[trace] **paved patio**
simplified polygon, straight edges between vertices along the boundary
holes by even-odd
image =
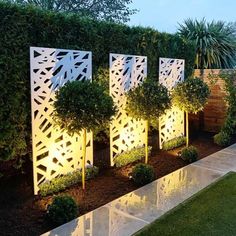
[[[145,186],[123,196],[97,209],[82,216],[47,233],[43,234],[43,236],[100,236],[126,236],[131,235],[150,223],[197,192],[210,184],[225,174],[230,171],[236,171],[236,144],[213,154],[192,164],[180,169],[161,178]]]

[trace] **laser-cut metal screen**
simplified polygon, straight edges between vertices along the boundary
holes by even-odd
[[[134,119],[128,116],[125,110],[126,102],[126,98],[125,94],[131,89],[137,86],[143,82],[147,75],[147,57],[141,56],[126,55],[116,54],[110,54],[110,94],[118,108],[118,112],[112,123],[110,127],[110,147],[111,165],[114,165],[113,159],[114,159],[116,155],[136,147],[143,146],[145,142],[145,123],[141,120]]]
[[[66,132],[55,126],[52,118],[53,108],[53,103],[55,99],[55,92],[67,82],[77,80],[91,80],[92,72],[92,56],[91,52],[48,48],[30,47],[30,54],[31,76],[31,100],[32,122],[32,136],[33,158],[34,184],[34,193],[37,194],[39,189],[39,185],[45,181],[75,170],[81,168],[82,150],[82,140],[79,135],[69,136]],[[92,132],[87,134],[87,164],[93,164]]]
[[[159,119],[159,141],[160,149],[162,149],[162,147],[163,143],[177,137],[185,135],[184,134],[184,112],[179,109],[179,108],[175,106],[171,106],[173,107],[167,111],[165,115],[161,116]],[[180,59],[163,58],[159,58],[159,83],[163,85],[170,91],[174,88],[176,84],[183,81],[184,79],[184,67],[185,61]]]

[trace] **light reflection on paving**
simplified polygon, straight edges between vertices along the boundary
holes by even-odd
[[[210,171],[203,168],[192,166],[187,166],[176,171],[151,183],[137,190],[109,203],[109,206],[113,207],[116,209],[146,221],[151,222],[162,215],[164,213],[176,206],[191,196],[195,193],[207,186],[221,176],[223,174],[215,171]]]
[[[109,203],[104,206],[86,214],[76,219],[49,232],[44,234],[44,236],[101,236],[124,236],[131,235],[159,217],[163,214],[188,198],[210,184],[229,171],[234,170],[236,171],[236,145],[233,145],[226,149],[222,150],[192,164],[178,170],[155,181],[143,187],[121,197]]]
[[[50,232],[43,234],[43,236],[70,236],[68,235],[75,236],[93,236],[91,235],[102,236],[116,235],[122,236],[131,235],[149,223],[116,211],[108,207],[104,206],[86,214],[70,222],[55,229]]]

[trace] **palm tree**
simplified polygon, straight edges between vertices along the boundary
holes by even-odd
[[[214,21],[207,23],[204,18],[201,21],[189,19],[185,20],[183,25],[181,23],[178,32],[181,36],[187,40],[191,41],[195,44],[196,48],[196,54],[195,67],[198,69],[229,68],[233,68],[236,64],[236,46],[235,27],[231,24],[227,24],[221,21],[216,22]]]

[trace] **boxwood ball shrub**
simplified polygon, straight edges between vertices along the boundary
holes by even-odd
[[[198,157],[198,153],[197,148],[193,146],[188,146],[190,147],[184,147],[186,148],[182,149],[181,154],[180,154],[182,159],[187,162],[190,163],[194,162],[196,161]]]
[[[155,173],[153,167],[147,164],[139,163],[132,169],[132,178],[134,182],[137,186],[142,186],[151,182],[155,179]]]
[[[54,120],[56,124],[67,131],[71,136],[75,133],[83,135],[83,139],[82,172],[82,186],[85,190],[85,176],[86,154],[86,144],[87,146],[86,136],[88,131],[94,131],[98,127],[107,123],[108,125],[111,120],[112,116],[114,116],[116,112],[116,107],[114,104],[112,97],[107,94],[104,87],[97,82],[93,82],[87,80],[83,81],[75,81],[66,83],[63,87],[56,91],[54,106]]]
[[[230,145],[231,141],[231,135],[226,132],[222,131],[220,132],[214,136],[214,143],[215,143],[220,146],[225,147],[229,145]]]
[[[114,162],[116,167],[121,167],[134,162],[140,160],[145,157],[145,148],[143,147],[136,147],[138,148],[134,148],[131,150],[123,152],[122,153],[115,156],[114,158]],[[148,155],[150,156],[152,148],[150,145],[148,148]]]
[[[52,204],[49,205],[47,210],[46,217],[53,225],[57,226],[68,222],[76,218],[78,209],[75,201],[72,197],[68,196],[56,196],[53,200]]]

